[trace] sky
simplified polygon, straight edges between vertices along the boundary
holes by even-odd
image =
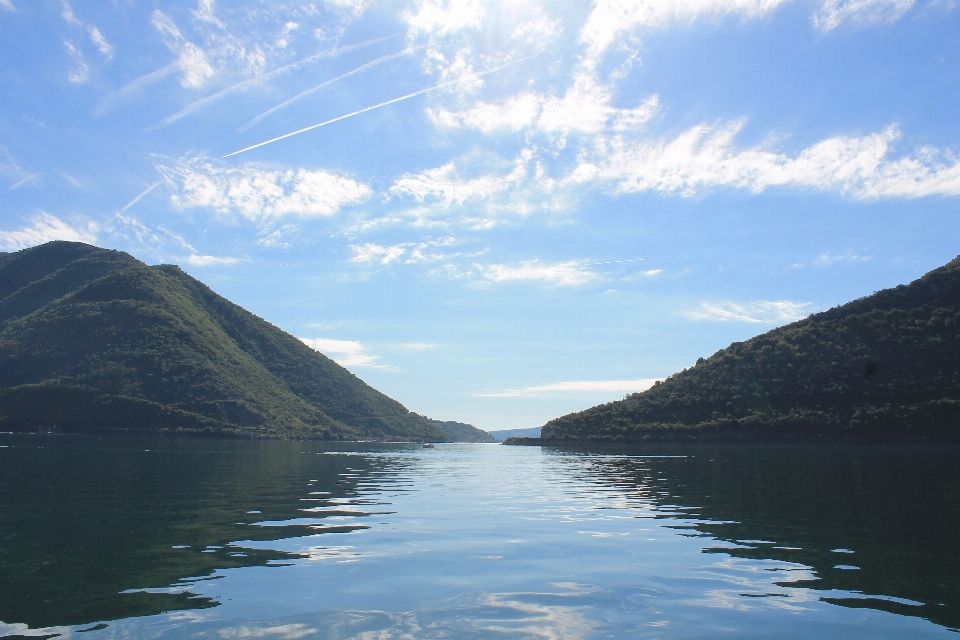
[[[0,0],[0,251],[15,251],[56,238],[127,251],[148,264],[175,263],[215,291],[306,342],[410,409],[435,419],[466,421],[486,430],[538,427],[554,417],[636,393],[735,342],[890,286],[908,282],[960,255],[960,9],[950,0],[551,0],[268,1]]]

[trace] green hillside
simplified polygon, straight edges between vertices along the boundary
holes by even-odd
[[[66,432],[125,430],[255,437],[337,439],[446,440],[445,435],[424,418],[408,410],[292,336],[220,296],[173,265],[148,266],[125,253],[73,242],[53,242],[14,253],[0,253],[0,430],[30,430],[55,427]]]
[[[489,433],[469,424],[453,421],[440,421],[431,419],[430,422],[436,427],[445,433],[448,438],[453,442],[476,443],[492,443],[497,442],[497,439]]]
[[[542,442],[609,441],[848,441],[960,443],[960,257],[909,284],[887,289],[731,346],[641,393],[550,421],[542,430]]]

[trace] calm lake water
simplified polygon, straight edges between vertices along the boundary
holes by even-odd
[[[686,638],[891,638],[956,637],[960,616],[960,456],[957,450],[741,447],[569,450],[483,445],[439,445],[432,450],[406,445],[0,435],[0,636],[103,638]]]

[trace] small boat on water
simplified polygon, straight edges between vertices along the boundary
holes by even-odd
[[[426,449],[431,449],[435,448],[435,445],[432,443],[423,443],[422,446]]]

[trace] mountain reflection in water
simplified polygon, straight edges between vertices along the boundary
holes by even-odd
[[[300,518],[310,505],[354,499],[377,474],[391,474],[408,461],[403,459],[302,455],[303,443],[293,442],[140,438],[50,437],[20,436],[3,440],[8,446],[0,464],[0,620],[42,627],[78,624],[185,609],[200,609],[219,605],[215,598],[196,595],[191,587],[222,569],[286,564],[302,554],[278,551],[268,544],[260,548],[236,547],[234,540],[266,542],[324,531],[343,532],[364,528],[364,510],[341,507]]]
[[[441,444],[433,451],[410,445],[0,435],[0,636],[86,633],[82,637],[275,637],[279,638],[530,637],[558,638],[719,636],[738,637],[859,637],[936,636],[960,627],[960,555],[953,539],[960,523],[960,452],[913,448],[671,447],[564,449]]]
[[[604,478],[607,485],[629,491],[634,487],[659,505],[657,518],[683,520],[683,524],[668,525],[683,535],[703,536],[706,552],[748,559],[772,559],[810,568],[804,580],[785,576],[781,586],[810,588],[825,592],[850,592],[845,595],[822,595],[821,600],[849,607],[868,607],[927,619],[950,628],[960,627],[960,482],[960,453],[955,449],[943,450],[903,447],[723,447],[658,449],[663,457],[620,457],[614,448],[595,458],[587,477]],[[715,546],[710,540],[730,543]],[[742,594],[756,597],[770,594]]]

